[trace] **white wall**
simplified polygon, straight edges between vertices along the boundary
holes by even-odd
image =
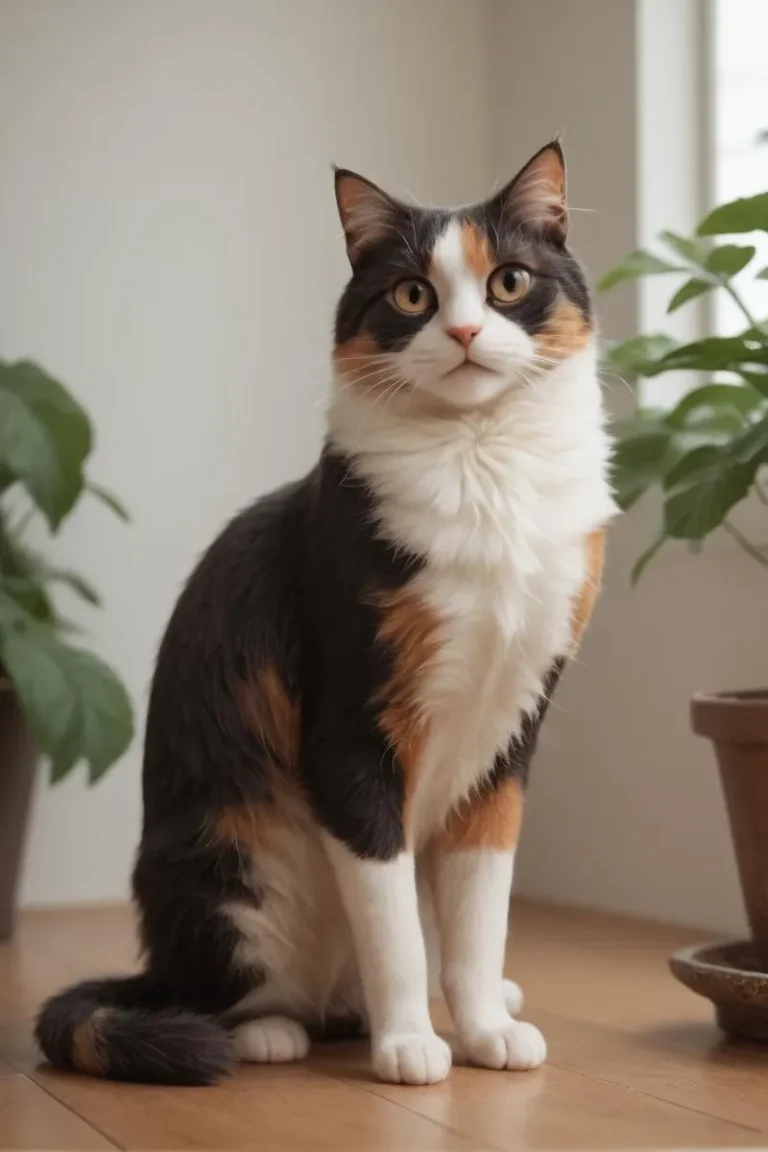
[[[358,168],[424,200],[455,202],[483,195],[490,175],[487,116],[485,3],[449,0],[39,0],[0,0],[0,308],[3,357],[33,355],[68,382],[92,412],[99,434],[92,474],[124,496],[135,517],[131,530],[114,523],[98,508],[82,509],[59,545],[62,556],[91,575],[106,595],[108,610],[92,619],[94,645],[126,675],[141,717],[153,653],[178,588],[196,556],[229,515],[252,497],[309,466],[318,449],[332,312],[346,269],[332,194],[331,161]],[[85,789],[82,773],[54,790],[38,790],[22,895],[28,903],[123,897],[140,822],[139,741],[123,763],[92,792]]]
[[[744,922],[714,758],[707,744],[688,732],[688,699],[694,691],[765,683],[765,576],[732,548],[718,544],[697,558],[675,548],[661,554],[633,593],[628,572],[651,532],[649,513],[633,512],[610,531],[606,588],[577,665],[567,674],[547,723],[532,781],[518,875],[522,891],[570,903],[603,907],[737,932]],[[592,212],[573,216],[574,245],[597,275],[660,227],[692,225],[696,218],[680,219],[696,200],[674,180],[698,179],[692,150],[686,163],[666,162],[658,135],[651,149],[647,121],[650,72],[637,84],[650,48],[693,47],[679,30],[700,0],[579,0],[578,4],[551,0],[494,0],[492,27],[494,95],[493,149],[497,158],[562,126],[570,162],[571,202]],[[604,334],[618,339],[637,331],[642,302],[631,287],[598,300]],[[697,91],[687,75],[662,85],[655,112],[664,114],[663,98]],[[616,381],[609,392],[613,410],[625,409],[629,396]]]

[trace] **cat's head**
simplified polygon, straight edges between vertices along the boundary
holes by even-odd
[[[589,295],[582,269],[566,246],[567,224],[565,165],[560,144],[553,141],[536,154],[510,183],[484,203],[458,210],[427,209],[403,204],[360,176],[345,170],[336,171],[336,196],[353,274],[340,300],[336,320],[334,361],[339,385],[377,395],[418,393],[456,409],[486,404],[515,386],[524,385],[581,351],[590,342],[592,323]]]

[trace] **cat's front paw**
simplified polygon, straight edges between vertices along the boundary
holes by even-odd
[[[436,1083],[445,1079],[450,1071],[452,1056],[450,1046],[434,1033],[420,1032],[416,1033],[391,1033],[382,1037],[373,1050],[373,1066],[378,1077],[386,1082],[415,1085],[423,1085]]]
[[[500,1070],[528,1070],[538,1067],[546,1060],[547,1048],[545,1039],[536,1027],[528,1023],[510,1020],[497,1028],[471,1032],[462,1036],[462,1055],[467,1062],[485,1068]]]

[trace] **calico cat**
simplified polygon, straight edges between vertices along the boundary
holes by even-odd
[[[604,527],[613,513],[590,298],[582,270],[566,244],[565,169],[560,145],[551,142],[485,204],[449,211],[407,206],[350,171],[335,171],[336,195],[352,271],[336,312],[333,391],[321,461],[305,479],[259,500],[230,523],[200,562],[176,605],[159,652],[148,713],[144,767],[144,828],[133,880],[146,963],[141,975],[85,982],[50,999],[39,1015],[36,1038],[54,1066],[117,1079],[178,1084],[211,1083],[235,1061],[278,1062],[304,1058],[312,1036],[369,1033],[375,1072],[386,1081],[426,1085],[448,1076],[452,1052],[431,1026],[420,889],[432,902],[440,940],[441,981],[465,1060],[490,1069],[530,1069],[545,1060],[545,1042],[536,1027],[518,1021],[519,989],[502,978],[509,899],[528,768],[549,697],[589,618],[600,580]]]

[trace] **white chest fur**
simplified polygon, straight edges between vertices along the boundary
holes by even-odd
[[[608,521],[613,511],[606,475],[608,451],[593,349],[589,348],[527,387],[512,390],[491,412],[416,415],[393,405],[376,414],[367,397],[344,390],[331,408],[331,439],[350,456],[378,496],[382,533],[427,561],[414,586],[439,620],[436,655],[422,678],[417,704],[430,728],[411,813],[417,844],[431,834],[450,810],[491,769],[496,752],[503,750],[541,694],[543,679],[555,659],[569,650],[573,601],[586,577],[585,536]]]

